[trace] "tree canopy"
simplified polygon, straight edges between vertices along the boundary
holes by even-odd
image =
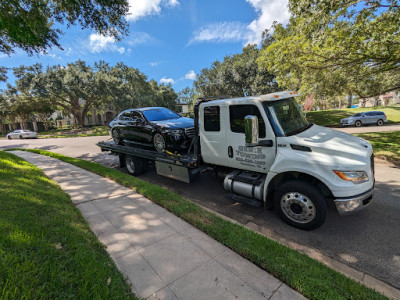
[[[222,62],[218,61],[213,62],[210,68],[204,68],[194,82],[194,86],[199,94],[203,97],[220,96],[240,97],[242,96],[271,93],[278,90],[278,86],[274,76],[265,69],[261,68],[257,65],[256,61],[259,56],[259,50],[256,45],[249,45],[243,48],[243,52],[239,54],[235,54],[231,56],[226,56]]]
[[[260,66],[277,75],[277,80],[279,84],[292,89],[297,89],[304,94],[311,93],[315,96],[356,94],[361,97],[372,97],[400,88],[400,34],[399,30],[400,18],[400,6],[398,0],[388,0],[384,1],[372,0],[359,1],[353,0],[330,1],[326,0],[289,0],[289,8],[292,15],[289,24],[285,27],[279,24],[274,24],[272,37],[274,42],[261,51],[261,55],[258,61]]]
[[[158,84],[153,80],[147,81],[147,77],[137,69],[129,67],[122,63],[111,66],[103,61],[96,62],[93,67],[80,60],[65,66],[56,65],[47,67],[45,71],[40,63],[27,67],[23,66],[13,69],[16,80],[15,86],[8,86],[7,90],[1,95],[0,100],[5,99],[4,108],[7,105],[9,115],[25,120],[34,113],[43,120],[50,113],[52,108],[58,108],[69,114],[73,115],[80,125],[85,125],[85,119],[92,109],[99,111],[112,108],[119,111],[129,108],[148,106],[162,106],[174,108],[177,96],[170,85]]]
[[[7,54],[14,53],[16,47],[20,48],[30,54],[44,52],[53,46],[61,48],[58,41],[62,32],[60,29],[54,27],[56,23],[69,26],[77,24],[84,28],[89,28],[103,35],[111,36],[119,40],[121,36],[127,34],[128,26],[126,20],[122,17],[127,14],[129,8],[127,0],[49,0],[8,0],[6,1],[0,1],[0,52]]]

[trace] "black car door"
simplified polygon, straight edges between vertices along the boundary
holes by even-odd
[[[127,133],[129,136],[129,140],[136,143],[142,143],[140,144],[146,143],[146,130],[145,121],[143,117],[140,113],[141,112],[133,111],[130,114],[129,119],[127,123]]]
[[[127,136],[126,125],[126,123],[129,118],[128,115],[130,114],[127,112],[121,114],[116,122],[116,125],[114,125],[114,128],[117,128],[119,131],[124,140],[126,140],[130,137]]]

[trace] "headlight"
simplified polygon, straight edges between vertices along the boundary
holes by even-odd
[[[179,135],[183,132],[182,131],[181,129],[174,129],[170,130],[167,130],[165,131],[173,135]]]
[[[334,173],[338,175],[341,179],[347,181],[351,181],[356,184],[359,184],[365,182],[369,180],[368,175],[363,171],[343,171],[333,170]]]

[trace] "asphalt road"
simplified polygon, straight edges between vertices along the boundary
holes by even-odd
[[[400,289],[400,169],[382,161],[376,161],[376,190],[373,203],[366,209],[354,215],[341,217],[333,210],[329,211],[326,223],[318,229],[313,231],[303,231],[289,226],[281,221],[273,211],[266,211],[243,204],[233,202],[224,191],[222,185],[222,180],[215,178],[213,174],[204,174],[192,184],[187,184],[157,175],[152,171],[142,174],[140,178],[167,188],[191,200],[219,213],[234,219],[243,224],[254,223],[292,241],[315,249],[330,257],[347,264],[354,268],[366,273]],[[0,150],[7,148],[39,148],[66,155],[94,161],[113,167],[118,168],[118,158],[101,152],[95,143],[109,138],[107,137],[87,137],[80,138],[41,139],[35,140],[0,140]]]

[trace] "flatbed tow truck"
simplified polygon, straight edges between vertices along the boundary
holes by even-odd
[[[189,151],[185,154],[166,152],[161,153],[154,150],[127,145],[119,145],[112,142],[100,142],[96,144],[103,150],[119,156],[121,167],[125,167],[130,174],[138,175],[144,171],[150,163],[154,163],[158,174],[189,183],[205,169],[212,169],[218,173],[226,173],[224,184],[225,190],[232,193],[234,200],[257,206],[275,208],[282,219],[289,224],[300,229],[315,229],[324,223],[329,205],[333,206],[343,216],[362,209],[369,205],[372,200],[374,188],[374,175],[373,150],[370,143],[360,138],[331,129],[318,126],[307,122],[295,100],[297,92],[280,92],[266,95],[224,99],[218,98],[199,99],[194,108],[194,136]]]

